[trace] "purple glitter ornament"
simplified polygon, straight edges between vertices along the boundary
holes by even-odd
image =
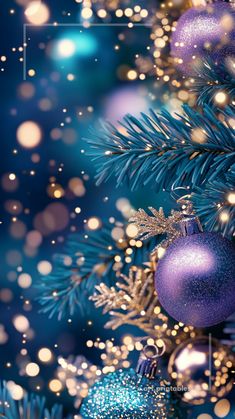
[[[195,68],[208,58],[215,60],[219,62],[224,59],[225,54],[224,52],[228,47],[235,57],[235,10],[228,3],[216,2],[203,7],[191,8],[182,15],[178,21],[176,29],[172,36],[171,43],[171,54],[175,59],[177,68],[185,75],[192,76],[195,72]]]
[[[170,245],[162,259],[160,259],[155,276],[155,285],[160,302],[169,315],[182,323],[199,327],[208,327],[219,323],[223,321],[235,311],[235,249],[233,245],[230,241],[219,234],[208,232],[202,232],[199,221],[194,217],[182,221],[180,227],[184,236],[177,239]]]

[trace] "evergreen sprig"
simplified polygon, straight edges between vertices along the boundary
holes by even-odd
[[[113,286],[119,273],[128,273],[130,265],[141,265],[149,260],[149,254],[152,248],[157,242],[155,238],[141,244],[141,246],[133,244],[130,237],[126,234],[127,223],[119,222],[104,224],[101,229],[81,234],[73,235],[69,238],[64,254],[60,255],[55,255],[54,268],[51,274],[42,278],[38,287],[40,291],[38,299],[42,307],[40,312],[49,314],[50,318],[57,314],[59,320],[68,315],[73,316],[77,310],[86,307],[89,295],[96,285],[101,281]],[[128,254],[127,249],[132,249]],[[118,234],[122,234],[119,239]]]
[[[192,78],[194,79],[191,90],[196,93],[197,97],[197,102],[200,107],[206,104],[209,104],[216,107],[215,99],[215,95],[219,92],[223,92],[228,94],[230,99],[230,104],[235,97],[235,76],[234,69],[229,68],[229,63],[224,60],[218,63],[211,61],[213,60],[208,59],[201,65],[196,69],[197,75]]]
[[[3,418],[12,419],[64,419],[62,405],[54,405],[50,411],[45,406],[46,402],[45,397],[42,398],[38,396],[33,394],[29,395],[25,395],[22,400],[16,401],[13,399],[9,390],[6,382],[0,382],[0,414]]]
[[[235,158],[235,132],[231,125],[232,108],[226,109],[223,116],[224,121],[220,120],[211,107],[205,106],[202,113],[193,109],[186,105],[184,109],[184,114],[174,116],[164,109],[159,115],[150,109],[150,115],[142,114],[141,120],[130,115],[126,116],[119,129],[108,123],[103,125],[102,129],[92,133],[91,137],[88,141],[91,147],[91,154],[97,165],[97,185],[107,180],[113,175],[117,178],[117,187],[127,181],[131,184],[133,190],[145,185],[150,185],[156,189],[169,188],[172,184],[185,186],[189,184],[194,187],[215,179],[220,179],[231,167]]]
[[[235,164],[234,166],[234,171],[231,170],[227,176],[221,181],[215,180],[206,184],[205,188],[196,188],[195,192],[192,193],[192,201],[196,212],[208,231],[212,230],[219,231],[229,238],[233,237],[235,233],[235,227],[234,223],[235,215]]]

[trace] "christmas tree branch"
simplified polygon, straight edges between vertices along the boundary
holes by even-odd
[[[112,285],[120,274],[120,272],[127,273],[131,264],[136,264],[140,265],[149,260],[149,253],[156,244],[156,238],[150,240],[140,247],[136,246],[136,242],[131,240],[126,231],[127,224],[119,222],[114,222],[105,225],[97,231],[74,235],[70,239],[67,244],[64,255],[55,255],[54,262],[54,270],[47,276],[42,277],[38,286],[40,294],[38,298],[39,302],[42,307],[40,312],[48,314],[50,318],[57,314],[59,320],[66,316],[72,316],[79,308],[82,309],[87,305],[87,301],[83,295],[89,296],[94,289],[94,285],[102,280]]]
[[[161,310],[156,292],[154,288],[154,267],[150,264],[151,268],[141,269],[135,267],[130,270],[129,276],[123,275],[119,278],[123,281],[117,282],[115,287],[110,288],[103,284],[96,286],[96,293],[89,298],[94,301],[97,308],[103,307],[103,313],[110,313],[111,319],[106,323],[105,327],[114,330],[123,325],[129,324],[137,327],[151,337],[164,340],[168,349],[171,345],[173,339],[178,339],[179,342],[194,333],[192,326],[185,331],[182,325],[171,325],[169,319]]]
[[[209,104],[213,106],[217,106],[215,98],[216,93],[222,92],[228,95],[231,103],[235,96],[235,76],[233,73],[234,69],[231,67],[229,67],[229,63],[226,61],[221,62],[218,64],[208,59],[201,65],[197,69],[197,76],[194,76],[191,90],[196,93],[197,97],[197,102],[200,107],[206,104]]]
[[[234,224],[235,212],[235,164],[234,167],[234,171],[230,171],[225,178],[224,181],[216,181],[208,182],[203,190],[201,188],[197,188],[192,194],[192,201],[197,214],[200,218],[205,226],[209,231],[212,230],[220,231],[224,235],[232,239],[235,233],[235,228]]]
[[[130,220],[132,222],[137,226],[138,230],[138,237],[143,240],[159,235],[165,234],[168,237],[164,240],[163,240],[153,249],[151,253],[153,256],[157,254],[159,247],[166,249],[176,238],[180,236],[180,231],[176,227],[176,223],[183,219],[186,215],[182,212],[172,210],[170,216],[166,217],[164,213],[163,208],[157,210],[149,206],[149,210],[151,211],[152,215],[148,215],[145,210],[141,209],[134,213]]]
[[[63,419],[64,417],[62,410],[62,406],[58,405],[54,405],[50,412],[45,406],[46,399],[33,394],[29,396],[25,395],[22,400],[18,401],[14,400],[11,393],[11,386],[13,391],[14,389],[12,386],[5,382],[0,382],[0,416],[9,419],[20,419],[24,418],[31,419],[39,419],[43,418],[52,419]]]
[[[141,120],[129,115],[124,120],[119,129],[110,124],[104,124],[102,130],[93,132],[92,137],[88,141],[92,149],[91,154],[98,166],[97,184],[107,181],[113,174],[116,178],[118,186],[128,180],[133,189],[149,184],[155,188],[168,188],[174,183],[184,185],[190,183],[193,187],[220,177],[229,170],[234,161],[235,155],[235,133],[230,124],[231,110],[229,109],[224,112],[224,122],[221,122],[210,107],[205,106],[202,114],[185,105],[183,116],[173,116],[166,111],[158,114],[151,110],[149,115],[142,114]]]
[[[110,328],[114,330],[124,324],[129,324],[137,326],[146,333],[154,334],[156,320],[158,320],[157,316],[155,316],[154,311],[158,303],[158,299],[155,292],[153,284],[153,274],[151,271],[147,273],[141,269],[131,269],[129,276],[121,275],[122,282],[117,282],[116,287],[111,289],[104,284],[96,286],[97,293],[94,294],[90,299],[95,302],[95,307],[104,307],[103,312],[106,313],[110,312],[112,319],[106,323],[106,328]],[[164,316],[161,322],[165,321],[168,317]]]

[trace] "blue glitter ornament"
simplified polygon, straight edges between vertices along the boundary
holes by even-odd
[[[232,243],[221,235],[216,233],[206,232],[202,232],[201,226],[197,218],[193,217],[182,221],[180,227],[184,236],[177,239],[170,245],[162,259],[160,259],[155,276],[155,285],[158,295],[160,303],[170,316],[182,323],[198,327],[208,327],[219,323],[223,321],[235,311],[235,249]]]
[[[144,348],[144,352],[140,358],[136,372],[134,369],[120,370],[109,374],[96,383],[90,390],[86,399],[85,399],[79,412],[83,419],[141,419],[180,418],[177,408],[170,392],[167,388],[167,382],[161,378],[158,373],[157,358],[159,356],[154,345],[149,345]]]

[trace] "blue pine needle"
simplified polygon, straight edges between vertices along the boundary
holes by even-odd
[[[97,181],[98,185],[114,176],[119,186],[126,182],[131,186],[133,190],[148,185],[158,190],[162,188],[169,189],[173,184],[179,186],[189,185],[193,188],[210,181],[222,179],[223,175],[230,170],[235,158],[235,132],[231,124],[231,116],[233,111],[230,107],[224,111],[224,118],[226,122],[222,122],[212,108],[206,105],[202,113],[185,105],[183,115],[172,115],[164,109],[159,115],[150,109],[150,115],[142,114],[140,120],[128,114],[119,128],[109,123],[103,125],[101,129],[92,132],[91,137],[87,140],[91,147],[91,154],[97,166]]]
[[[100,282],[105,282],[110,285],[115,284],[117,276],[121,273],[127,274],[130,267],[134,264],[139,266],[148,261],[150,252],[157,242],[156,238],[143,242],[142,247],[130,246],[130,240],[125,233],[126,223],[117,222],[115,223],[107,223],[100,229],[86,233],[71,235],[64,250],[64,254],[55,256],[54,264],[54,268],[51,274],[40,279],[38,286],[40,293],[38,300],[42,307],[40,311],[49,315],[50,318],[56,315],[60,321],[64,316],[72,316],[79,310],[87,309],[88,298],[94,290],[96,285]],[[124,233],[123,237],[120,241],[114,238],[114,228],[122,229]],[[126,252],[127,248],[132,248],[132,254],[128,255]]]
[[[229,201],[229,194],[232,194],[234,200],[235,194],[234,188],[235,182],[235,163],[233,168],[223,180],[215,180],[211,182],[208,182],[204,188],[196,188],[195,192],[192,193],[192,201],[197,214],[200,218],[207,230],[211,230],[218,231],[229,238],[235,237],[235,227],[234,223],[235,213],[235,208],[234,201]]]
[[[62,405],[54,405],[51,410],[48,410],[45,405],[46,401],[44,397],[43,398],[33,394],[29,395],[25,395],[22,400],[16,401],[12,398],[11,394],[7,387],[7,382],[0,382],[0,414],[3,418],[12,419],[64,419]]]
[[[214,100],[216,93],[221,92],[228,93],[230,100],[231,104],[235,96],[235,79],[234,68],[230,67],[228,62],[224,60],[219,63],[213,62],[212,60],[208,59],[201,65],[196,69],[197,75],[193,77],[194,81],[191,90],[196,93],[197,97],[197,105],[202,106],[208,104],[215,107],[217,106],[215,100]]]

